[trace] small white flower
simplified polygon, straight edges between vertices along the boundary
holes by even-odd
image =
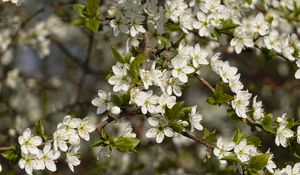
[[[68,148],[67,144],[66,140],[67,141],[69,137],[69,133],[67,133],[63,130],[59,129],[60,130],[56,130],[53,134],[53,138],[54,144],[53,142],[54,150],[57,151],[59,147],[61,151],[66,152]]]
[[[281,53],[281,45],[279,37],[279,32],[275,30],[272,30],[269,35],[264,37],[264,41],[265,45],[267,48],[267,49],[271,49],[269,50],[273,49],[277,52]]]
[[[190,32],[188,31],[193,29],[193,16],[191,11],[185,11],[184,13],[180,15],[179,20],[180,28],[181,28],[183,32],[188,33]]]
[[[172,61],[171,61],[174,68],[172,71],[172,76],[179,79],[181,82],[186,83],[188,82],[188,78],[187,74],[190,74],[194,72],[196,70],[192,67],[187,65],[187,60],[185,59],[174,58],[176,59],[172,59]]]
[[[278,146],[282,145],[283,147],[287,147],[287,140],[292,137],[294,136],[294,132],[291,130],[287,128],[286,129],[286,124],[282,124],[284,125],[280,125],[278,129],[277,129],[275,141],[275,144]]]
[[[82,119],[78,127],[78,133],[80,137],[87,141],[91,140],[90,139],[90,137],[89,133],[93,132],[96,128],[94,124],[90,122],[90,121],[88,117],[84,117],[86,118]]]
[[[270,24],[269,23],[265,21],[264,16],[262,13],[258,13],[260,14],[257,14],[253,22],[252,23],[254,31],[255,32],[259,33],[261,35],[265,35],[267,34],[270,27]]]
[[[194,130],[194,128],[198,130],[203,130],[203,126],[201,124],[202,118],[203,118],[201,114],[196,111],[197,110],[197,106],[193,106],[191,110],[191,113],[189,115],[189,121],[191,125],[191,132],[195,131]]]
[[[117,64],[112,67],[112,68],[114,75],[108,79],[109,84],[114,85],[113,90],[114,92],[118,92],[122,90],[122,91],[127,92],[129,89],[131,82],[131,80],[128,75],[129,66],[126,62],[126,64],[122,64],[118,62]]]
[[[58,159],[60,156],[60,152],[58,151],[51,150],[51,142],[47,142],[44,147],[43,150],[42,154],[41,152],[41,156],[40,160],[42,161],[42,169],[45,169],[45,166],[49,171],[54,172],[57,170],[57,169],[54,161]]]
[[[252,145],[247,145],[247,142],[244,138],[240,143],[235,146],[234,151],[238,158],[239,159],[243,162],[245,162],[249,160],[252,155],[253,157],[256,153],[256,147],[255,147]]]
[[[249,99],[250,99],[252,95],[247,91],[240,91],[233,97],[235,98],[231,101],[231,105],[235,111],[238,116],[243,118],[247,118],[247,114],[245,113],[247,113],[249,102],[250,104]]]
[[[170,96],[165,93],[163,93],[158,99],[159,106],[158,107],[162,114],[163,113],[165,112],[165,107],[166,107],[170,109],[176,104],[176,97],[174,96]]]
[[[39,146],[42,144],[42,138],[39,136],[33,136],[30,129],[28,128],[26,129],[25,129],[22,135],[23,136],[19,136],[18,141],[21,146],[21,151],[25,154],[30,154],[28,153],[34,154],[38,154],[40,150],[36,147]]]
[[[228,156],[232,154],[231,152],[235,146],[235,143],[233,141],[227,140],[221,137],[219,137],[217,141],[217,147],[215,147],[213,151],[214,155],[218,157],[220,159],[221,159],[226,156]]]
[[[98,107],[97,109],[97,113],[98,115],[103,113],[107,110],[110,110],[113,104],[111,101],[111,94],[110,92],[106,93],[108,92],[102,90],[98,90],[98,94],[99,98],[95,98],[92,100],[92,104],[97,107]]]
[[[260,101],[255,100],[257,99],[257,97],[256,95],[253,99],[252,105],[254,112],[253,111],[253,116],[254,120],[259,121],[264,117],[264,108],[263,110],[262,102]]]
[[[158,102],[158,98],[155,94],[154,96],[152,90],[147,92],[141,91],[137,97],[136,102],[137,105],[141,107],[141,110],[143,114],[146,114],[148,110],[151,113],[156,113],[156,105]]]
[[[136,136],[136,135],[133,131],[133,130],[132,126],[128,126],[125,131],[123,135],[121,136],[127,137],[131,137],[135,138]]]
[[[210,37],[212,31],[213,31],[214,28],[215,27],[210,24],[210,16],[206,16],[206,14],[205,14],[200,11],[197,14],[197,20],[194,21],[193,26],[194,28],[199,30],[199,36],[200,36],[204,37],[202,36]]]
[[[236,29],[234,33],[234,38],[232,38],[231,42],[230,40],[230,45],[234,47],[237,54],[240,54],[241,52],[244,48],[244,46],[249,47],[253,47],[254,45],[254,43],[251,35],[249,36],[250,35],[246,32],[242,31],[238,29]]]
[[[238,71],[236,67],[230,66],[228,62],[224,62],[224,64],[220,67],[219,72],[220,77],[221,77],[223,82],[226,83],[228,83],[233,77],[234,79],[237,72]]]
[[[209,63],[206,58],[207,58],[208,54],[208,52],[203,49],[201,49],[199,44],[196,44],[194,48],[192,50],[190,54],[192,58],[192,62],[194,67],[197,68],[198,68],[199,65],[205,65],[209,64]]]
[[[273,154],[270,154],[270,153],[269,149],[267,152],[270,156],[267,163],[266,168],[270,173],[274,173],[274,169],[277,167],[273,160],[272,161],[273,157]]]
[[[174,133],[174,132],[170,127],[166,126],[164,126],[160,125],[160,120],[154,117],[150,117],[149,119],[148,117],[148,123],[153,127],[148,130],[145,135],[146,135],[147,138],[156,138],[156,142],[159,143],[160,143],[164,140],[164,136],[171,137],[173,137]]]
[[[30,154],[22,154],[22,158],[19,160],[18,164],[21,169],[25,169],[25,171],[28,175],[32,175],[34,169],[35,170],[40,170],[42,168],[42,164],[40,160],[38,159],[38,155],[32,154],[28,153]]]
[[[68,151],[67,153],[66,151],[66,162],[67,162],[69,167],[72,172],[74,172],[74,166],[76,166],[80,165],[80,161],[78,157],[79,156],[79,152],[78,152],[80,148],[79,146],[73,146],[75,147],[70,147]]]

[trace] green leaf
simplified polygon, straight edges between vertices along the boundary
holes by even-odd
[[[108,142],[105,142],[101,140],[95,140],[97,141],[92,141],[92,144],[91,142],[90,147],[97,147],[101,146],[104,147],[110,145],[106,143]]]
[[[270,50],[266,48],[262,48],[259,50],[261,50],[267,60],[269,60],[273,58],[275,55],[276,57],[276,52],[272,50]]]
[[[40,136],[45,140],[47,140],[47,134],[46,136],[45,131],[41,120],[37,121],[39,122],[36,122],[34,126],[35,128],[36,133]]]
[[[20,148],[15,146],[11,146],[9,150],[2,153],[1,154],[4,158],[12,162],[13,163],[17,163],[21,157],[21,153]]]
[[[121,95],[117,96],[119,95],[113,95],[112,98],[112,102],[116,105],[121,108],[124,108],[130,106],[129,102],[130,100],[130,95],[128,92],[127,94]]]
[[[268,162],[270,155],[268,154],[261,154],[263,155],[259,155],[252,157],[251,158],[249,161],[249,163],[248,168],[257,170],[261,170],[265,168]]]
[[[233,140],[236,144],[241,143],[239,142],[245,138],[245,134],[239,131],[241,130],[238,128],[237,129],[236,134],[233,139]]]
[[[225,160],[229,162],[236,163],[243,163],[235,156],[223,156],[225,157],[221,158],[221,160]]]
[[[236,28],[240,25],[233,23],[232,19],[225,19],[227,20],[221,19],[221,22],[223,26],[221,30],[223,32],[233,32],[233,28],[234,29]]]
[[[252,0],[245,0],[246,3],[250,5],[252,4]]]
[[[123,58],[120,53],[115,49],[112,47],[111,46],[111,50],[113,55],[118,62],[119,60],[119,62],[124,64],[125,62],[124,56]]]
[[[229,117],[233,119],[233,120],[240,121],[240,118],[233,109],[228,109],[227,112]]]
[[[138,138],[130,137],[123,137],[125,136],[117,138],[114,142],[114,147],[121,152],[133,152],[135,151],[135,147],[139,144],[140,140]]]
[[[208,97],[207,102],[212,105],[221,105],[227,103],[228,103],[234,99],[234,97],[226,93],[224,93],[224,88],[225,88],[223,84],[218,83],[216,86],[215,91],[213,95],[213,97]]]
[[[248,145],[261,146],[261,141],[259,137],[252,135],[254,136],[248,136],[246,137],[247,143]]]
[[[210,131],[206,128],[204,128],[204,131],[203,138],[207,139],[214,142],[217,140],[216,135],[216,130]]]
[[[272,114],[267,114],[267,116],[266,114],[261,122],[261,124],[264,130],[270,132],[270,133],[274,133],[273,127],[272,124],[272,118],[273,118]]]
[[[164,46],[166,49],[168,45],[169,44],[168,39],[163,36],[159,36],[159,40],[160,44]]]
[[[101,0],[87,0],[86,4],[86,8],[87,12],[90,17],[95,17],[97,13],[98,8],[100,1]]]
[[[148,58],[143,54],[138,54],[130,65],[129,72],[130,75],[132,80],[136,83],[139,81],[139,75],[140,65]]]
[[[83,11],[85,7],[83,4],[77,3],[73,5],[73,9],[76,13],[78,15],[81,17],[85,17],[83,13]]]
[[[178,119],[179,118],[183,116],[184,116],[185,112],[184,111],[184,107],[185,101],[181,101],[179,102],[178,102],[170,109],[167,108],[165,113],[165,117],[170,120]]]
[[[85,24],[85,28],[86,27],[91,30],[95,33],[98,31],[100,25],[100,21],[97,20],[92,18],[92,19],[87,20]]]

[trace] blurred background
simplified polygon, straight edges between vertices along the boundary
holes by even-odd
[[[78,17],[72,9],[72,4],[80,2],[85,3],[85,1],[59,0],[24,0],[22,6],[18,6],[8,3],[0,3],[0,142],[0,146],[7,146],[17,143],[17,137],[26,127],[32,127],[35,122],[41,119],[48,133],[52,133],[65,115],[70,114],[74,117],[82,118],[88,116],[95,121],[100,121],[104,116],[96,116],[96,107],[91,105],[91,100],[97,96],[98,89],[111,91],[111,87],[105,79],[115,61],[111,53],[111,47],[117,48],[123,54],[127,38],[123,36],[114,37],[112,30],[108,25],[103,25],[96,34],[80,26],[73,25]],[[206,156],[205,147],[180,136],[165,140],[163,144],[158,144],[144,137],[144,133],[149,127],[143,116],[133,116],[114,122],[107,127],[109,133],[116,136],[121,135],[125,130],[127,126],[132,125],[135,133],[141,138],[141,142],[137,149],[137,153],[123,153],[113,150],[108,158],[99,148],[89,148],[86,142],[82,143],[81,165],[75,168],[75,174],[82,175],[117,174],[186,174],[190,175],[199,174],[232,174],[229,169],[224,169],[215,158],[207,160]],[[294,78],[294,67],[282,59],[276,58],[268,60],[262,56],[255,50],[248,50],[239,55],[234,54],[230,47],[219,45],[214,51],[222,51],[222,58],[230,60],[230,64],[238,67],[241,74],[241,79],[249,90],[263,102],[266,112],[278,117],[285,113],[298,119],[300,115],[300,82]],[[211,94],[201,83],[195,80],[190,82],[184,90],[182,99],[187,101],[187,105],[196,105],[204,117],[203,124],[212,130],[216,129],[219,136],[233,137],[237,127],[247,133],[251,134],[251,128],[229,118],[226,111],[227,107],[210,106],[206,101]],[[261,138],[264,146],[260,151],[266,151],[269,147],[275,155],[275,162],[283,168],[284,162],[296,161],[289,151],[275,146],[273,137],[256,130],[255,134]],[[17,166],[9,163],[0,156],[0,162],[4,169],[2,174],[25,174]],[[60,160],[58,171],[54,173],[48,172],[37,172],[34,174],[52,174],[63,175],[72,174],[69,170],[66,163]],[[203,69],[202,74],[214,85],[219,78],[208,69]],[[101,10],[107,9],[114,3],[109,1],[102,1]],[[191,34],[186,39],[195,37]]]

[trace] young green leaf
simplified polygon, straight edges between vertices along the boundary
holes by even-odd
[[[223,156],[225,157],[221,158],[221,160],[225,160],[229,162],[236,163],[243,163],[235,156]]]
[[[274,133],[273,127],[272,124],[272,118],[273,118],[272,114],[266,114],[268,115],[264,116],[263,121],[262,119],[261,124],[264,130],[270,132],[270,133]]]
[[[87,0],[86,4],[86,8],[89,16],[91,17],[95,17],[97,13],[98,8],[100,1],[101,0]]]
[[[100,25],[100,21],[97,20],[93,18],[88,20],[87,20],[85,24],[85,28],[86,27],[91,30],[95,33],[98,31]]]
[[[21,152],[20,148],[15,146],[11,146],[9,150],[2,153],[1,154],[4,158],[12,162],[13,163],[17,163],[21,157]]]
[[[135,151],[135,147],[139,144],[140,140],[138,138],[130,137],[120,137],[116,139],[115,138],[114,145],[114,146],[118,151],[123,152],[133,152]]]
[[[40,119],[38,122],[36,122],[34,126],[35,128],[36,133],[40,136],[45,140],[47,140],[47,134],[46,136],[45,131],[42,123]]]
[[[115,49],[112,47],[111,46],[111,50],[113,55],[118,62],[119,60],[119,62],[124,64],[125,62],[124,56],[123,58],[120,53]]]
[[[268,154],[261,154],[263,155],[259,155],[252,157],[251,158],[249,161],[249,163],[248,168],[257,170],[261,170],[265,168],[268,162],[270,155]]]
[[[148,58],[143,54],[138,54],[135,58],[133,62],[130,64],[129,73],[131,77],[131,78],[136,84],[139,80],[139,75],[140,65]]]
[[[73,5],[73,9],[76,13],[77,15],[81,17],[85,17],[83,13],[83,11],[85,7],[83,4],[82,4],[77,3]]]
[[[245,138],[245,134],[239,131],[241,130],[238,128],[237,129],[236,134],[233,139],[233,140],[236,144],[241,143],[239,142]]]

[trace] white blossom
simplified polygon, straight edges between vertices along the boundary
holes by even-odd
[[[192,67],[187,65],[187,61],[188,60],[184,59],[174,58],[176,59],[172,59],[172,61],[171,61],[174,68],[172,71],[172,76],[179,79],[181,82],[186,83],[188,82],[188,77],[187,75],[192,73],[196,70]]]
[[[173,137],[174,133],[174,132],[170,127],[161,125],[159,119],[158,119],[154,117],[150,117],[148,118],[148,122],[152,127],[145,134],[147,138],[156,138],[156,142],[159,143],[160,143],[164,140],[164,136],[171,137]]]
[[[288,128],[287,129],[286,124],[282,124],[282,126],[281,124],[277,130],[276,134],[275,143],[278,146],[282,145],[281,146],[285,147],[289,146],[287,144],[288,139],[294,136],[294,132]]]
[[[114,92],[118,92],[122,90],[122,91],[127,92],[129,88],[131,83],[131,79],[129,78],[128,73],[129,65],[127,64],[122,64],[118,62],[117,64],[112,67],[112,68],[114,75],[108,79],[109,84],[114,85],[113,90]]]
[[[97,113],[98,115],[104,113],[106,110],[110,110],[113,105],[113,103],[111,101],[111,94],[112,93],[101,90],[98,90],[98,94],[99,98],[98,97],[93,99],[92,102],[92,103],[94,106],[98,107],[97,109]]]
[[[219,137],[217,141],[216,146],[213,151],[214,155],[218,157],[220,159],[224,158],[223,157],[231,155],[232,153],[231,151],[234,149],[235,145],[235,143],[234,142],[223,138],[224,137]]]
[[[78,133],[80,137],[87,141],[91,140],[90,139],[90,135],[88,135],[96,129],[96,126],[92,123],[91,123],[89,118],[88,117],[84,117],[86,118],[82,119],[78,127]]]
[[[37,147],[41,145],[42,143],[42,138],[39,136],[33,136],[30,129],[28,127],[27,130],[26,128],[21,136],[19,136],[18,141],[21,146],[21,149],[22,153],[27,154],[31,153],[32,154],[38,154],[40,150]]]
[[[45,169],[46,167],[49,171],[54,172],[57,170],[56,166],[54,161],[58,159],[60,157],[60,153],[59,151],[55,151],[51,149],[51,142],[47,142],[44,147],[43,150],[43,152],[41,154],[41,159],[40,157],[42,164],[42,168],[40,169]]]
[[[80,163],[81,162],[78,157],[79,157],[79,152],[78,152],[80,147],[78,146],[73,146],[75,147],[70,147],[68,151],[66,153],[66,162],[67,162],[69,167],[72,172],[74,172],[74,166],[78,166]]]
[[[156,106],[158,102],[158,96],[154,95],[152,90],[147,92],[141,91],[137,97],[136,102],[137,105],[141,107],[141,110],[143,114],[146,114],[148,112],[152,113],[156,113]]]
[[[240,91],[233,97],[235,98],[231,101],[231,105],[235,111],[238,116],[243,118],[247,118],[247,114],[245,113],[247,113],[249,102],[250,104],[249,99],[250,99],[252,95],[247,91]]]
[[[201,114],[196,111],[197,110],[197,106],[193,106],[190,113],[189,114],[189,121],[191,125],[191,132],[195,131],[193,130],[195,129],[199,130],[203,130],[203,125],[202,127],[201,122],[203,118]]]
[[[236,145],[234,149],[234,153],[236,154],[237,158],[241,160],[243,162],[245,162],[249,160],[251,156],[255,155],[256,153],[256,147],[252,145],[247,145],[247,141],[244,139],[240,141],[240,143]]]

